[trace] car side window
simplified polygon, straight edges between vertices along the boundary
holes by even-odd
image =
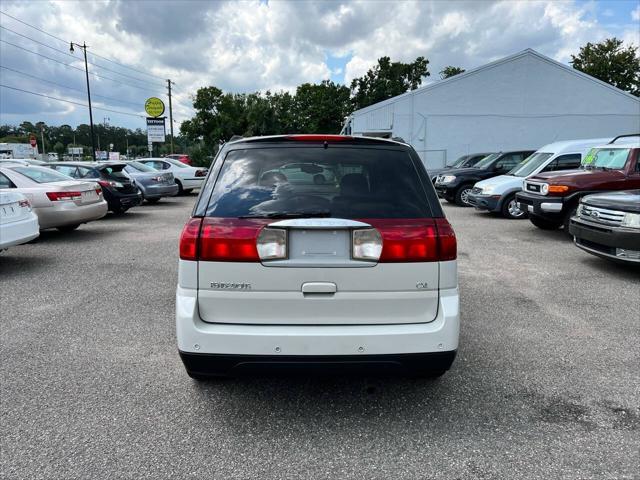
[[[580,167],[581,162],[582,158],[580,154],[576,153],[577,154],[569,154],[560,156],[556,159],[557,163],[557,167],[556,170],[565,170],[572,169]]]
[[[556,158],[544,167],[541,171],[542,172],[546,172],[553,171],[557,170],[558,163],[558,159]]]
[[[4,174],[0,173],[0,189],[15,188],[15,186],[8,177],[7,178]]]
[[[172,165],[166,162],[157,162],[159,165],[158,169],[166,170],[170,168],[171,166]]]
[[[99,176],[94,170],[86,167],[78,167],[78,178],[98,178]]]
[[[78,177],[77,169],[75,166],[65,165],[57,165],[53,168],[57,171],[63,174],[76,178]]]
[[[523,154],[519,153],[515,153],[505,156],[504,158],[497,162],[496,166],[496,170],[501,171],[509,171],[517,165],[523,160]]]

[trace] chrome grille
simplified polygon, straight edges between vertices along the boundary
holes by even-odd
[[[582,204],[580,210],[579,208],[578,216],[592,222],[615,226],[620,226],[624,217],[625,212],[618,211],[601,208],[590,206],[586,204]]]

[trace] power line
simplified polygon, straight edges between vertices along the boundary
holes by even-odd
[[[54,35],[26,22],[15,17],[1,10],[0,13],[24,25],[34,29],[50,37],[60,41],[66,44],[70,43],[70,42]],[[120,66],[157,79],[166,80],[163,78],[146,72],[110,59],[94,52],[90,52],[91,55]]]
[[[80,106],[88,108],[88,105],[82,103],[64,99],[30,91],[2,84],[0,84],[0,87],[34,95],[58,101]],[[93,106],[92,108],[98,110],[125,115],[137,117],[142,118],[146,118],[143,115],[120,111],[106,108],[102,107],[97,107]]]
[[[64,85],[26,73],[6,66],[0,65],[0,68],[17,73],[21,75],[25,76],[44,82],[63,88],[76,91],[83,93],[86,93],[86,91],[81,89],[68,86]],[[139,104],[132,102],[122,100],[111,97],[93,94],[93,96],[117,102],[131,105],[139,107]]]
[[[77,60],[77,57],[67,52],[51,46],[30,37],[22,34],[6,27],[0,25],[0,29],[6,30],[14,34],[29,40],[37,44],[45,47],[55,51],[66,56],[73,58]],[[133,76],[105,67],[99,64],[88,62],[89,64],[93,66],[128,78],[160,88],[164,87],[164,85],[158,84]]]
[[[15,44],[2,39],[0,39],[0,42],[10,45],[14,47],[22,50],[61,64],[66,66],[80,71],[84,73],[84,69],[80,68],[53,58]],[[147,87],[143,87],[122,81],[123,80],[116,79],[92,72],[88,73],[96,77],[112,81],[121,84],[126,85],[143,90],[148,91],[153,91]]]

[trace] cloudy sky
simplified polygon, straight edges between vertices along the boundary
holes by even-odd
[[[215,85],[226,91],[293,90],[299,83],[320,81],[327,78],[344,84],[367,71],[382,55],[390,56],[394,60],[411,61],[421,55],[429,59],[431,76],[427,81],[436,81],[443,66],[454,65],[469,69],[530,47],[566,64],[582,44],[616,36],[636,45],[640,45],[640,4],[639,0],[563,1],[314,1],[187,1],[139,0],[81,1],[3,0],[0,6],[0,84],[82,104],[86,103],[85,84],[81,51],[69,54],[67,41],[84,42],[100,57],[89,56],[93,106],[134,115],[94,109],[94,120],[133,128],[144,127],[143,105],[146,98],[156,95],[166,100],[166,78],[174,80],[174,114],[177,125],[192,114],[190,97],[200,86]],[[25,120],[61,124],[88,123],[87,108],[2,87],[0,91],[0,123],[16,124]]]

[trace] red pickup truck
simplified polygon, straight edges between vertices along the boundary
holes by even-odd
[[[595,148],[586,156],[580,169],[539,173],[526,179],[523,184],[523,191],[516,193],[516,199],[521,210],[528,212],[530,221],[538,228],[549,230],[564,227],[565,232],[569,234],[569,221],[576,212],[581,197],[588,194],[605,191],[640,189],[640,142],[615,143],[621,137],[640,137],[639,134],[618,136],[607,145]]]

